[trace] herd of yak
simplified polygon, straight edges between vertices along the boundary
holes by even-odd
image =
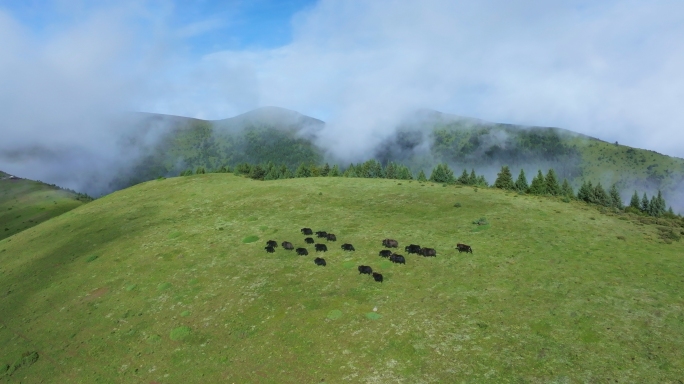
[[[436,257],[437,251],[432,248],[421,247],[420,245],[412,244],[405,247],[405,251],[409,254],[417,254],[426,257]],[[404,256],[395,253],[388,249],[384,249],[379,252],[380,257],[387,258],[394,263],[405,264],[406,260]],[[373,271],[370,266],[361,265],[357,267],[360,274],[367,274],[372,276],[376,282],[383,282],[383,275]],[[315,248],[316,252],[326,252],[327,248],[326,244],[315,244],[315,240],[311,237],[306,237],[304,241],[308,244],[314,244]],[[329,241],[337,241],[336,235],[319,230],[316,234],[318,238],[323,238]],[[381,244],[387,248],[398,248],[398,241],[391,239],[384,239]],[[269,253],[274,253],[278,245],[277,241],[269,240],[265,249]],[[467,252],[472,253],[472,249],[469,245],[458,243],[456,249],[460,252]],[[291,242],[285,241],[280,245],[286,250],[295,250],[294,246]],[[313,262],[319,266],[326,266],[326,262],[324,258],[316,257]],[[347,243],[341,245],[341,248],[346,251],[355,251],[354,245]],[[303,256],[310,254],[306,248],[296,248],[296,253]],[[302,228],[301,233],[305,235],[312,235],[315,233],[309,228]]]

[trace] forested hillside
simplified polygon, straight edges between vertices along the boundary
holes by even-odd
[[[560,179],[567,179],[576,190],[585,181],[600,182],[607,187],[616,184],[625,199],[636,189],[653,194],[660,189],[676,208],[684,208],[684,198],[677,193],[684,188],[684,160],[663,155],[650,151],[607,142],[559,128],[531,127],[492,123],[429,111],[422,111],[413,118],[397,126],[395,131],[361,160],[375,159],[385,166],[390,162],[406,165],[416,176],[420,171],[428,172],[438,164],[445,163],[456,170],[473,168],[489,182],[493,182],[499,169],[506,164],[515,174],[522,169],[533,176],[539,169],[545,173],[552,167]],[[176,176],[187,169],[213,171],[243,163],[260,164],[273,163],[286,166],[293,174],[300,164],[337,164],[343,173],[350,164],[335,157],[316,140],[318,132],[326,128],[324,122],[290,111],[278,108],[263,108],[226,120],[210,121],[146,114],[138,121],[142,128],[160,124],[165,127],[154,147],[147,149],[141,157],[113,181],[110,187],[115,190],[162,176]]]

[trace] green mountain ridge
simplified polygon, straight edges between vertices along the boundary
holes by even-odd
[[[84,195],[52,185],[37,181],[19,178],[0,171],[0,240],[4,239],[78,207],[92,199]]]
[[[484,174],[491,184],[502,165],[508,165],[515,174],[524,168],[528,175],[535,174],[538,169],[554,168],[561,179],[567,178],[576,190],[585,180],[609,186],[617,183],[625,200],[636,190],[653,194],[660,188],[677,209],[684,209],[684,196],[680,196],[684,185],[684,159],[667,156],[651,151],[610,143],[565,129],[493,123],[424,109],[408,116],[383,143],[369,152],[368,157],[378,159],[382,164],[392,161],[408,165],[416,176],[421,170],[427,173],[439,163],[446,163],[458,174],[463,169],[475,168],[478,174]],[[336,163],[345,168],[349,163],[331,156],[332,151],[317,140],[317,134],[325,129],[325,122],[283,108],[265,107],[228,119],[211,121],[146,114],[140,125],[149,127],[152,121],[165,121],[168,127],[155,147],[149,150],[126,174],[119,177],[111,184],[111,189],[116,190],[161,176],[174,176],[185,170],[200,167],[210,170],[245,162],[286,164],[292,171],[301,163]]]

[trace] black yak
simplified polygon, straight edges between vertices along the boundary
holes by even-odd
[[[398,246],[398,241],[391,239],[385,239],[382,241],[382,245],[388,248],[397,248]]]
[[[326,262],[325,259],[317,257],[317,258],[314,259],[315,264],[321,266],[326,266]]]
[[[346,251],[355,251],[355,249],[352,244],[350,244],[346,243],[341,246],[342,249]]]

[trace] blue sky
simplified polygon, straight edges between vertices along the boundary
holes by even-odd
[[[316,2],[312,0],[232,0],[220,1],[189,0],[176,2],[160,1],[152,1],[145,4],[149,11],[168,15],[169,26],[188,32],[187,42],[194,54],[204,54],[215,51],[254,48],[274,48],[291,42],[292,36],[291,20],[294,14],[312,7]],[[115,6],[121,2],[114,1],[62,1],[17,0],[13,1],[0,1],[0,7],[8,11],[26,26],[37,36],[47,37],[56,30],[72,24],[94,10]]]

